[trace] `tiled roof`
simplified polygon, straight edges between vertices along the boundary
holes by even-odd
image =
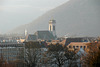
[[[68,45],[78,45],[76,46],[85,45],[89,43],[90,42],[72,42]]]
[[[27,35],[25,40],[28,41],[33,41],[38,39],[45,40],[54,40],[55,38],[51,32],[47,31],[39,31],[35,32],[32,36],[31,34]]]
[[[51,32],[47,31],[37,31],[37,33],[36,31],[34,35],[36,35],[38,39],[47,40],[52,40],[53,39],[54,41],[55,38]]]
[[[67,38],[65,44],[66,46],[72,42],[84,42],[82,40],[84,39],[82,38]]]
[[[37,39],[36,35],[32,35],[31,34],[27,35],[25,40],[28,41],[37,40]]]

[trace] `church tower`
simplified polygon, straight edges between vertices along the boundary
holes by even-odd
[[[56,21],[54,20],[50,20],[49,23],[49,30],[56,38]]]
[[[25,30],[25,36],[29,34],[28,33],[26,29]]]

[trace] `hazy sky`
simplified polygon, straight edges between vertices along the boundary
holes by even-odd
[[[7,31],[12,29],[20,25],[26,24],[33,21],[35,19],[43,14],[49,10],[54,8],[68,1],[69,0],[0,0],[0,32],[3,32],[1,33],[6,32],[7,32]]]

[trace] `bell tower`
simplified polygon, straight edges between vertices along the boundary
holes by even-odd
[[[49,21],[49,30],[56,38],[56,21],[52,19],[52,20]]]

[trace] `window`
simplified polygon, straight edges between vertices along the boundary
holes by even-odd
[[[87,46],[84,46],[84,50],[86,47]]]
[[[72,47],[75,48],[75,46]]]
[[[78,48],[79,48],[79,46],[75,46]]]
[[[82,46],[79,47],[82,48]]]
[[[71,46],[68,47],[71,48]]]
[[[51,24],[50,26],[50,32],[51,30]]]
[[[55,31],[55,26],[53,26],[53,30]]]

